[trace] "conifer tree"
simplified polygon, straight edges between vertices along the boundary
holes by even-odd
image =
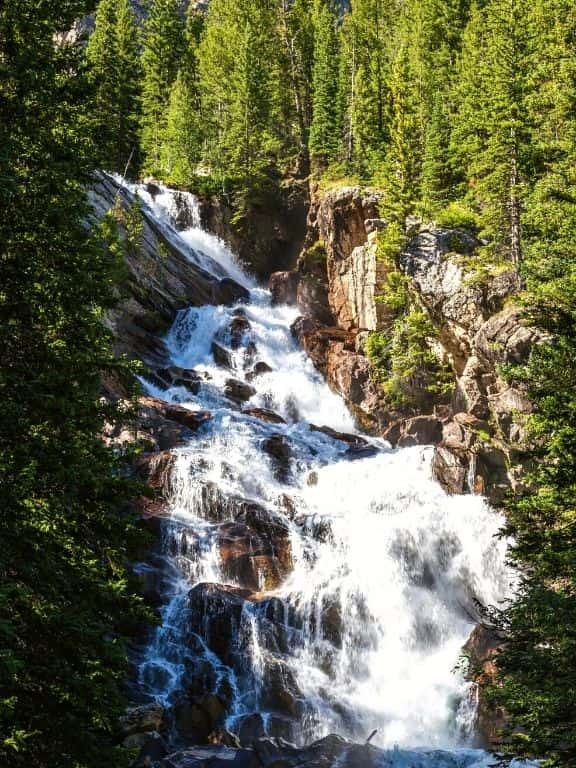
[[[162,173],[162,142],[165,137],[171,88],[177,76],[180,63],[185,50],[184,23],[178,0],[153,0],[144,29],[144,44],[142,58],[143,69],[141,143],[143,158],[143,170],[147,173]]]
[[[397,3],[391,3],[384,0],[357,0],[343,25],[343,47],[345,52],[342,58],[346,68],[346,110],[348,125],[348,158],[361,167],[374,166],[383,158],[389,137],[390,101],[389,90],[390,68],[395,28],[394,20],[398,13]]]
[[[106,169],[123,173],[130,158],[133,173],[137,168],[140,72],[137,32],[133,11],[129,0],[101,0],[96,15],[96,26],[87,46],[86,55],[92,81],[96,90],[96,109],[92,118],[95,125],[95,135],[102,154],[101,161]]]
[[[204,34],[199,49],[199,66],[206,133],[206,156],[213,174],[222,179],[229,178],[244,196],[251,191],[255,191],[262,180],[265,168],[278,156],[279,148],[274,95],[277,91],[278,59],[280,46],[277,36],[276,8],[266,0],[214,0],[209,7]]]
[[[490,0],[482,10],[475,8],[470,21],[462,56],[459,90],[461,98],[455,123],[452,147],[458,163],[465,166],[470,198],[480,211],[485,233],[492,239],[495,249],[518,266],[521,260],[521,221],[525,176],[527,121],[526,101],[529,76],[527,0]]]
[[[188,10],[185,35],[186,39],[185,51],[178,74],[171,89],[166,119],[166,129],[162,140],[161,163],[163,174],[174,183],[183,184],[190,183],[201,157],[202,149],[202,126],[200,92],[197,57],[197,49],[203,24],[203,16],[191,5]]]
[[[326,164],[337,157],[341,148],[342,132],[342,118],[339,97],[339,44],[336,24],[337,18],[329,0],[315,0],[313,20],[315,39],[313,74],[313,117],[310,132],[310,153],[322,164]]]

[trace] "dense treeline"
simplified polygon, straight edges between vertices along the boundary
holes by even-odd
[[[71,28],[75,19],[91,9],[89,1],[65,0],[56,4],[24,0],[0,5],[0,445],[0,765],[12,768],[61,768],[127,765],[126,751],[116,748],[117,717],[125,705],[123,690],[127,674],[125,636],[143,611],[129,584],[127,542],[136,543],[137,536],[122,508],[131,489],[118,478],[113,458],[98,436],[106,419],[115,419],[114,411],[100,401],[100,371],[121,365],[112,355],[110,340],[102,322],[102,311],[111,304],[120,264],[81,224],[86,211],[85,186],[99,160],[93,138],[100,127],[109,127],[92,98],[80,65],[78,49],[57,37]],[[116,114],[112,126],[120,132],[130,123],[131,113]],[[117,66],[135,66],[133,57]],[[120,19],[128,6],[118,5]],[[125,159],[114,152],[113,162]]]

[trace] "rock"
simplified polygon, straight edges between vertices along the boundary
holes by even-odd
[[[176,366],[169,366],[169,367],[157,369],[149,374],[157,379],[156,380],[164,384],[165,388],[172,387],[184,387],[194,394],[199,392],[201,381],[200,375],[195,371],[191,369],[183,369]],[[144,375],[148,378],[148,374]]]
[[[115,340],[114,349],[118,356],[125,354],[132,359],[141,359],[153,365],[164,365],[168,360],[167,348],[161,338],[171,325],[180,309],[212,303],[212,294],[219,281],[191,261],[188,257],[158,224],[145,206],[141,208],[142,231],[137,248],[126,248],[125,261],[127,277],[122,286],[120,301],[105,315],[105,324],[112,331]],[[134,201],[134,194],[119,185],[115,179],[107,174],[98,171],[88,192],[90,211],[85,221],[87,229],[96,226],[108,212],[119,205],[125,213],[130,210]],[[124,229],[120,226],[121,237],[125,236]]]
[[[232,349],[238,349],[242,343],[251,326],[249,320],[242,314],[235,314],[232,319],[229,326],[229,332]]]
[[[286,271],[282,272],[276,272],[271,275],[269,283],[269,287],[272,297],[272,305],[288,304],[291,305],[295,304],[297,300],[298,290],[300,279],[299,273],[295,271]]]
[[[279,482],[287,482],[290,476],[290,465],[292,454],[290,446],[286,438],[280,434],[275,434],[263,441],[262,447],[265,452],[271,457],[275,475]]]
[[[466,460],[458,457],[457,455],[447,448],[441,447],[436,447],[432,462],[432,471],[433,477],[437,480],[447,493],[452,494],[460,494],[465,493],[468,470],[468,465]]]
[[[246,376],[247,380],[251,381],[260,376],[273,371],[273,369],[266,362],[260,361],[255,364],[250,372]]]
[[[212,303],[227,306],[232,306],[238,303],[248,303],[250,299],[250,294],[248,290],[231,278],[223,278],[213,287],[212,298]]]
[[[203,637],[206,644],[226,665],[233,667],[239,662],[239,650],[235,645],[238,640],[238,631],[242,620],[245,602],[257,600],[257,596],[252,591],[236,587],[207,583],[202,583],[193,588],[188,595],[187,604],[192,628],[203,626]]]
[[[181,425],[194,432],[204,425],[212,419],[212,415],[209,411],[196,410],[194,411],[178,405],[150,397],[139,398],[139,403],[154,409],[163,417],[169,421],[173,421]]]
[[[474,682],[478,696],[477,725],[478,731],[488,747],[497,748],[502,745],[509,722],[508,714],[503,708],[495,706],[484,694],[486,688],[496,683],[497,673],[495,659],[504,644],[503,638],[495,631],[482,625],[476,625],[463,649],[464,654],[469,658],[468,678]]]
[[[215,363],[219,366],[231,369],[233,367],[232,362],[232,357],[230,352],[221,345],[214,341],[213,341],[211,346],[211,350]]]
[[[171,451],[162,451],[162,452],[142,454],[135,459],[134,466],[138,475],[146,484],[150,488],[157,491],[165,491],[168,495],[171,484],[171,477],[176,458],[175,454]]]
[[[253,750],[245,749],[235,749],[231,747],[219,745],[208,745],[190,748],[170,755],[160,762],[160,768],[263,768]]]
[[[221,525],[218,531],[217,544],[222,569],[226,577],[242,587],[256,591],[263,589],[268,590],[276,588],[287,575],[292,564],[290,542],[285,530],[281,530],[279,536],[277,527],[272,524],[268,529],[262,525],[258,531],[243,523],[229,522]]]
[[[239,403],[248,401],[252,396],[256,394],[256,389],[251,385],[236,379],[227,379],[225,385],[224,393],[226,397]]]
[[[269,423],[278,424],[286,424],[285,419],[278,414],[271,410],[262,408],[250,408],[242,410],[245,414]]]
[[[434,445],[438,444],[442,441],[443,433],[443,429],[442,422],[437,418],[433,416],[418,416],[404,421],[401,435],[398,441],[398,447],[404,447],[414,445]]]
[[[346,443],[350,446],[359,447],[364,447],[368,446],[368,441],[364,438],[358,435],[339,432],[329,427],[310,424],[310,431],[319,432],[328,436],[335,440],[341,441]]]
[[[158,732],[136,734],[126,737],[121,744],[128,749],[138,749],[139,753],[134,764],[135,768],[144,768],[161,759],[167,755],[168,751],[166,742]]]
[[[220,729],[212,732],[208,737],[208,744],[221,745],[229,747],[240,748],[241,745],[238,736],[226,730]]]
[[[121,717],[119,722],[121,730],[125,736],[129,736],[133,734],[146,734],[150,732],[157,732],[162,730],[164,722],[165,711],[163,706],[154,702],[149,704],[139,706],[129,707],[126,711],[125,715]]]

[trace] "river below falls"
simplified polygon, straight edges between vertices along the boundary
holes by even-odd
[[[172,745],[183,747],[205,737],[193,709],[198,702],[221,726],[247,744],[262,735],[278,736],[301,746],[332,732],[362,743],[369,735],[395,765],[492,765],[492,756],[475,748],[475,694],[466,678],[460,652],[473,627],[478,604],[496,604],[509,596],[512,578],[505,564],[506,542],[496,535],[503,521],[479,495],[449,496],[431,479],[431,449],[419,447],[392,450],[385,442],[359,433],[341,398],[332,393],[289,331],[299,312],[294,307],[272,306],[269,292],[257,286],[222,242],[200,228],[196,200],[184,195],[192,227],[176,232],[176,201],[164,187],[153,198],[145,187],[133,187],[172,241],[205,271],[231,277],[249,290],[251,301],[233,306],[205,306],[181,311],[166,339],[174,367],[195,370],[197,386],[159,386],[156,379],[141,379],[148,393],[194,410],[210,411],[213,418],[176,452],[170,474],[170,512],[162,522],[160,566],[163,586],[161,622],[138,661],[137,689],[142,700],[159,702],[170,712]]]

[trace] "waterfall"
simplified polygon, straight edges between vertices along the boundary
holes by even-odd
[[[485,765],[485,753],[472,749],[475,711],[470,689],[459,663],[461,650],[473,627],[476,604],[496,604],[509,594],[511,577],[505,565],[506,542],[496,536],[503,521],[479,495],[449,496],[431,479],[431,448],[392,449],[383,441],[361,435],[340,397],[333,393],[291,336],[290,327],[299,313],[292,307],[272,306],[268,292],[256,286],[222,241],[200,229],[197,203],[191,195],[177,201],[190,209],[186,227],[177,232],[178,209],[172,192],[162,188],[153,196],[143,187],[133,187],[175,243],[208,271],[227,274],[250,289],[251,302],[230,307],[205,306],[181,311],[167,337],[173,366],[196,371],[202,383],[196,395],[181,385],[163,389],[143,379],[150,393],[193,410],[210,410],[213,418],[177,453],[171,479],[169,516],[163,521],[162,551],[167,583],[161,621],[139,665],[138,684],[142,695],[161,703],[172,711],[175,745],[206,737],[195,706],[247,743],[265,733],[303,744],[333,731],[361,742],[375,729],[374,744],[396,752],[396,765]],[[408,748],[434,749],[432,762],[417,762]],[[468,755],[456,764],[449,755]]]

